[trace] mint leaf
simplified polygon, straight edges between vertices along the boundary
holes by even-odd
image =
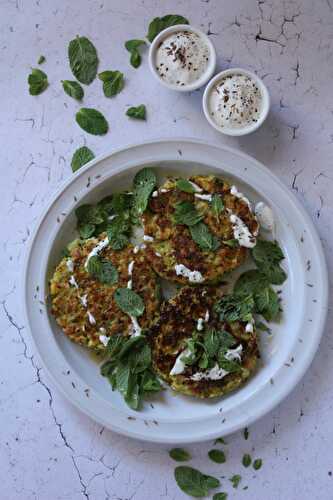
[[[134,291],[127,288],[118,288],[115,292],[114,297],[117,304],[120,309],[127,314],[133,316],[137,317],[142,315],[145,309],[145,306],[142,298]]]
[[[237,239],[229,239],[231,240],[226,240],[221,243],[224,243],[222,244],[231,248],[237,248],[239,245],[239,243]]]
[[[103,114],[95,109],[91,108],[81,108],[76,115],[76,120],[80,127],[87,132],[94,135],[103,135],[107,133],[108,129],[108,124]]]
[[[256,269],[252,269],[243,273],[238,279],[234,286],[234,292],[241,294],[255,293],[267,287],[269,284],[268,277]]]
[[[185,17],[178,15],[166,15],[162,17],[157,17],[153,19],[149,25],[147,36],[147,38],[151,43],[157,35],[162,31],[168,27],[179,24],[189,24],[189,21]]]
[[[190,227],[195,225],[203,219],[204,215],[198,212],[195,207],[193,203],[186,201],[181,202],[177,202],[175,206],[174,216],[173,217],[176,224],[181,224],[186,225]]]
[[[143,120],[146,120],[146,109],[145,105],[142,104],[136,107],[131,107],[127,109],[126,114],[128,116],[132,118]]]
[[[46,60],[45,56],[41,55],[38,60],[38,63],[39,65],[44,63]]]
[[[77,171],[80,168],[85,164],[92,160],[95,157],[93,152],[88,148],[88,147],[84,146],[80,148],[79,148],[74,152],[71,163],[71,167],[73,172]]]
[[[220,492],[213,495],[213,500],[227,500],[227,495],[228,497],[227,493],[223,492]]]
[[[200,222],[190,227],[190,231],[192,238],[198,245],[202,250],[209,250],[214,251],[218,249],[220,245],[219,241],[217,237],[211,233],[207,225],[202,222]]]
[[[171,457],[173,460],[178,461],[187,461],[191,459],[191,457],[190,453],[185,450],[181,448],[174,448],[169,451],[170,458]]]
[[[237,489],[241,481],[241,476],[239,475],[233,475],[230,479],[231,484],[232,482],[233,488]]]
[[[115,71],[105,71],[99,74],[98,76],[101,81],[103,81],[103,89],[105,97],[112,97],[119,93],[124,87],[124,76],[122,72],[117,70]]]
[[[30,95],[38,95],[40,94],[47,88],[48,84],[47,76],[44,72],[39,69],[33,67],[31,73],[28,77],[29,91]]]
[[[113,285],[113,284],[117,283],[118,279],[118,272],[114,265],[109,261],[102,259],[98,256],[92,256],[88,262],[88,273],[90,274],[99,281],[103,284]]]
[[[63,80],[62,83],[64,91],[71,97],[79,101],[81,101],[84,96],[84,91],[82,87],[79,83],[75,81]]]
[[[95,231],[96,227],[94,224],[88,223],[79,223],[78,226],[78,231],[81,239],[87,239],[93,236]]]
[[[103,216],[99,207],[94,206],[89,204],[84,204],[80,206],[75,210],[75,214],[78,220],[78,222],[84,223],[99,224],[103,222]]]
[[[243,466],[247,468],[248,467],[251,465],[252,459],[250,455],[248,454],[244,454],[242,460],[242,462]]]
[[[227,444],[224,438],[222,437],[218,437],[220,438],[217,438],[214,442],[215,445],[219,443],[226,445],[227,445]]]
[[[213,213],[217,218],[223,212],[224,208],[224,204],[221,196],[217,194],[214,194],[212,197],[211,206]]]
[[[235,293],[233,294],[225,295],[216,303],[214,307],[215,311],[219,314],[220,321],[232,322],[235,321],[242,321],[247,322],[251,320],[253,311],[255,307],[255,303],[252,294],[242,295]]]
[[[176,481],[180,489],[187,494],[194,497],[200,497],[207,496],[211,488],[214,488],[220,485],[220,481],[218,479],[202,474],[199,470],[186,466],[177,466],[174,473]]]
[[[195,189],[191,183],[191,182],[185,179],[180,179],[176,181],[176,188],[180,190],[181,191],[188,193],[194,193],[195,191]]]
[[[262,466],[262,459],[255,459],[253,463],[253,466],[254,470],[259,470]]]
[[[131,55],[130,60],[131,65],[135,68],[139,67],[141,63],[141,56],[139,50],[138,50],[140,46],[145,45],[146,41],[138,39],[133,39],[126,42],[125,43],[125,48],[129,51]]]
[[[137,173],[134,178],[133,183],[133,199],[132,208],[133,212],[137,215],[142,215],[147,207],[149,198],[156,185],[157,181],[156,176],[153,170],[149,168],[144,168]]]
[[[257,244],[252,250],[252,256],[259,270],[260,271],[267,276],[267,278],[271,284],[280,285],[286,280],[287,276],[284,270],[280,267],[280,263],[284,258],[283,253],[277,242],[273,242],[264,240],[257,240]]]
[[[226,461],[225,453],[221,450],[215,449],[213,449],[208,452],[208,454],[209,458],[216,463],[222,464],[220,463],[225,463]]]
[[[88,38],[78,36],[69,43],[68,52],[70,67],[74,75],[78,81],[84,84],[90,84],[95,78],[97,73],[98,61],[97,51]]]

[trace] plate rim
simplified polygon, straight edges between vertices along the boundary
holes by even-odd
[[[25,251],[23,262],[24,270],[22,278],[23,285],[21,288],[23,293],[24,315],[30,339],[42,363],[44,369],[57,388],[66,398],[70,402],[89,417],[113,431],[126,436],[150,442],[169,443],[189,443],[206,441],[222,434],[226,435],[254,422],[266,414],[279,404],[296,386],[309,368],[318,349],[324,330],[327,314],[329,290],[326,259],[320,239],[314,224],[305,208],[297,198],[277,176],[267,167],[255,158],[235,148],[222,144],[218,144],[200,139],[188,137],[173,137],[169,138],[159,138],[127,144],[106,152],[96,157],[84,166],[77,172],[64,181],[49,199],[41,214],[35,224]],[[95,165],[119,153],[147,145],[158,144],[164,144],[169,143],[175,145],[179,143],[193,144],[228,152],[245,160],[255,165],[273,179],[285,193],[301,214],[314,241],[321,275],[321,300],[322,304],[320,316],[316,324],[316,332],[315,341],[302,366],[302,367],[285,389],[281,391],[277,398],[271,400],[270,404],[266,404],[265,409],[254,415],[247,415],[245,421],[242,425],[229,426],[227,430],[223,429],[200,436],[184,436],[180,439],[150,435],[148,426],[146,433],[139,432],[126,428],[120,428],[109,421],[105,421],[84,405],[77,398],[70,395],[49,369],[41,354],[30,326],[28,296],[28,276],[29,264],[32,257],[35,242],[41,226],[48,213],[54,204],[66,189],[79,177],[83,176]],[[187,161],[186,158],[179,157],[179,161]]]

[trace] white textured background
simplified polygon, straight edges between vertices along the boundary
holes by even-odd
[[[74,150],[85,142],[97,155],[124,144],[150,138],[182,135],[203,138],[240,148],[268,165],[298,197],[311,215],[320,234],[331,271],[332,261],[333,171],[333,0],[232,0],[124,0],[120,1],[56,0],[0,0],[0,74],[1,96],[0,125],[0,225],[1,229],[0,278],[0,500],[111,499],[157,500],[186,498],[175,485],[173,475],[174,463],[169,459],[166,446],[144,444],[115,435],[82,415],[60,396],[46,376],[32,348],[23,318],[20,284],[22,273],[22,257],[31,232],[42,209],[61,182],[71,175],[70,160]],[[333,316],[330,310],[328,326],[316,358],[302,382],[280,406],[252,427],[247,442],[240,433],[228,437],[227,463],[221,466],[208,463],[206,454],[212,443],[188,447],[194,456],[193,465],[208,473],[229,476],[240,472],[249,490],[233,490],[227,480],[222,483],[230,498],[265,500],[329,500],[333,498],[332,412],[333,396],[333,371],[331,327]],[[217,49],[219,69],[240,65],[255,71],[264,79],[272,95],[272,110],[266,123],[256,134],[242,139],[223,138],[204,121],[201,109],[201,91],[183,95],[167,91],[149,76],[146,54],[139,70],[131,68],[123,44],[127,38],[142,38],[152,17],[168,13],[183,14],[209,34]],[[88,136],[75,124],[74,115],[80,105],[64,94],[59,80],[71,77],[67,59],[67,44],[77,34],[89,36],[98,50],[102,69],[120,69],[126,74],[126,89],[113,100],[104,98],[99,80],[85,88],[85,105],[100,108],[109,120],[111,130],[106,137]],[[41,54],[48,60],[41,68],[48,74],[50,86],[40,97],[30,97],[26,81],[27,76]],[[131,122],[123,114],[127,105],[147,104],[148,118],[146,123]],[[242,467],[240,461],[245,450],[263,458],[263,468],[256,474]]]

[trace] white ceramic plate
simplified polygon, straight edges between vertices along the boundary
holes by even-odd
[[[94,160],[70,178],[52,200],[44,213],[32,238],[25,271],[25,295],[26,313],[34,342],[46,369],[58,387],[74,405],[91,417],[113,431],[144,440],[173,443],[195,442],[230,433],[246,426],[272,409],[293,389],[308,367],[317,349],[325,322],[328,295],[327,272],[321,244],[311,221],[304,209],[290,192],[268,169],[252,158],[226,147],[219,147],[194,140],[163,140],[131,146]],[[266,200],[274,210],[277,229],[276,236],[285,254],[285,266],[289,276],[281,291],[284,308],[283,321],[273,328],[273,335],[261,343],[262,367],[244,387],[222,399],[198,401],[185,396],[177,395],[167,390],[138,413],[129,409],[118,393],[112,391],[107,380],[100,376],[98,366],[84,349],[70,342],[60,331],[44,304],[48,280],[64,246],[75,237],[74,229],[75,225],[74,208],[84,202],[94,202],[106,195],[129,187],[134,173],[145,166],[152,166],[163,176],[174,173],[186,176],[195,173],[213,173],[231,178],[252,201]]]

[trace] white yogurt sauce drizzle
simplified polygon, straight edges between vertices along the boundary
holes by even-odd
[[[238,241],[239,245],[248,248],[253,248],[256,244],[256,238],[250,231],[245,223],[235,214],[230,214],[230,221],[233,227],[234,238]]]
[[[248,198],[242,193],[238,191],[237,187],[233,185],[230,190],[230,194],[240,199],[246,203],[250,209],[251,211],[251,204]]]
[[[100,335],[99,338],[100,342],[106,347],[108,343],[109,339],[109,337],[105,335]]]
[[[96,323],[96,321],[93,315],[90,311],[87,311],[88,319],[91,325],[95,325]]]
[[[207,323],[209,321],[210,313],[209,315],[209,310],[206,310],[205,317],[206,318],[199,318],[197,321],[197,327],[196,327],[198,331],[202,331],[204,327],[204,323]]]
[[[177,276],[180,275],[186,277],[189,281],[190,282],[195,283],[199,283],[203,281],[204,279],[202,275],[199,271],[192,271],[184,265],[182,264],[175,264],[175,269]]]
[[[88,264],[91,257],[96,256],[109,244],[109,240],[107,236],[106,238],[101,241],[98,245],[96,245],[88,255],[88,256],[84,265],[85,269],[89,268],[88,267]]]
[[[79,299],[81,303],[83,306],[83,307],[87,308],[87,294],[86,294],[82,296],[79,296]]]
[[[262,95],[255,81],[247,75],[237,74],[233,74],[225,77],[214,85],[210,93],[208,100],[208,106],[211,117],[216,124],[222,128],[239,129],[253,124],[258,121],[262,108]]]
[[[197,198],[202,200],[211,202],[212,200],[212,195],[210,194],[200,194],[196,193],[193,195]]]
[[[195,381],[206,380],[219,380],[225,377],[229,372],[221,368],[216,364],[214,367],[209,370],[208,370],[201,372],[197,372],[190,377],[190,379]]]
[[[170,372],[171,377],[172,376],[180,374],[184,371],[186,366],[184,362],[182,361],[182,357],[190,356],[191,352],[189,349],[186,349],[180,353],[176,359],[176,360],[173,367]]]
[[[146,241],[150,242],[154,241],[154,238],[148,235],[143,235],[143,240]]]
[[[189,31],[184,30],[170,34],[162,41],[157,49],[155,59],[156,69],[161,79],[172,85],[181,86],[187,85],[199,79],[206,71],[209,63],[210,53],[209,47],[203,37]]]
[[[79,287],[73,274],[72,276],[70,276],[69,282],[71,286],[74,286],[77,290]]]
[[[72,260],[73,259],[69,259],[66,261],[66,265],[69,272],[73,272],[74,270],[74,264]]]
[[[261,227],[265,230],[272,232],[274,231],[275,222],[274,219],[274,215],[272,209],[267,205],[263,202],[258,202],[255,207],[255,214]]]
[[[193,182],[191,181],[188,182],[192,185],[192,186],[196,193],[202,193],[203,191],[203,189],[199,186]]]

